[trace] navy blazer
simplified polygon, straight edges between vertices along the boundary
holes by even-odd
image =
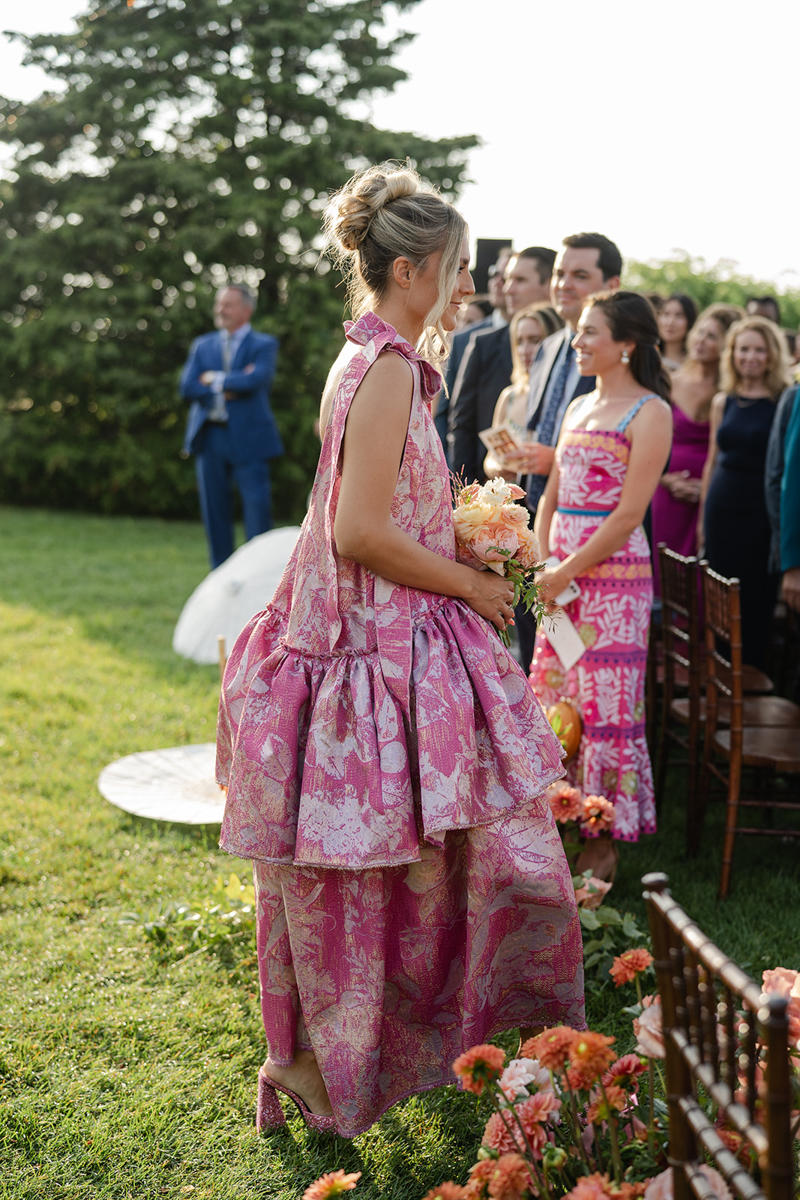
[[[459,368],[464,354],[472,338],[479,332],[493,327],[493,318],[490,316],[454,334],[451,341],[450,352],[443,372],[444,388],[437,394],[435,424],[443,444],[447,450],[447,442],[450,408]]]
[[[568,326],[543,340],[531,368],[527,416],[527,428],[532,431],[537,431],[543,414],[543,401],[555,364],[566,339],[571,339],[574,335]],[[528,475],[525,482],[529,506],[535,511],[547,480],[547,476]],[[579,376],[570,401],[581,395],[586,394],[594,389],[596,381],[595,376]],[[554,438],[553,445],[557,443],[560,427],[554,429]]]
[[[224,381],[224,392],[234,394],[226,399],[232,455],[236,461],[243,462],[273,458],[283,453],[281,437],[269,402],[270,388],[274,376],[279,342],[275,337],[251,329],[239,346]],[[199,382],[203,372],[223,370],[221,337],[219,331],[200,336],[192,343],[187,361],[181,375],[179,389],[182,398],[190,404],[184,443],[184,452],[196,454],[200,448],[198,441],[214,403],[213,388]],[[254,369],[248,373],[245,368],[251,364]]]
[[[477,434],[491,426],[497,401],[501,393],[511,382],[512,365],[509,326],[478,332],[469,343],[461,363],[451,406],[449,434],[449,458],[452,469],[468,482],[484,480],[483,464],[487,451]]]

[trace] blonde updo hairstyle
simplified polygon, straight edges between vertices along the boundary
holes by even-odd
[[[423,268],[432,254],[443,251],[437,277],[437,302],[426,315],[424,332],[416,349],[433,364],[441,362],[449,352],[447,332],[442,325],[442,319],[451,300],[458,272],[466,224],[458,212],[435,192],[425,188],[417,172],[410,168],[387,165],[373,167],[356,175],[331,197],[325,213],[323,226],[328,242],[328,250],[345,277],[350,311],[355,321],[386,294],[391,280],[393,263],[399,257],[407,258],[418,268]]]

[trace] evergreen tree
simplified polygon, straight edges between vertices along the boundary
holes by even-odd
[[[411,134],[380,131],[358,112],[373,93],[406,77],[390,60],[409,35],[387,36],[384,0],[95,0],[73,34],[25,37],[27,63],[42,67],[66,86],[27,105],[0,99],[0,139],[14,146],[14,178],[2,186],[0,312],[6,328],[0,342],[0,501],[94,508],[99,511],[197,516],[193,470],[179,457],[185,414],[175,386],[191,338],[211,327],[212,291],[225,281],[250,283],[260,290],[255,325],[279,336],[281,347],[273,400],[287,453],[273,464],[277,517],[298,519],[319,452],[313,425],[326,372],[341,339],[343,296],[319,254],[319,220],[328,193],[364,164],[407,157],[449,197],[458,190],[473,137],[432,141]],[[419,0],[394,0],[391,9],[405,11]]]

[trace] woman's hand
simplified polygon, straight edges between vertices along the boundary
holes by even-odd
[[[559,606],[555,602],[555,598],[565,590],[574,577],[567,566],[563,563],[555,568],[546,568],[541,572],[537,572],[536,581],[540,588],[540,595],[542,602],[548,606],[551,612]]]
[[[677,500],[689,504],[695,504],[699,503],[701,483],[700,479],[695,477],[690,477],[687,472],[686,477],[682,477],[675,481],[671,489],[673,497]]]
[[[510,581],[490,570],[481,571],[472,569],[474,579],[470,581],[469,594],[465,594],[463,598],[473,610],[493,624],[501,632],[514,623],[514,611],[513,607],[514,587]]]
[[[699,499],[701,482],[699,478],[691,477],[687,470],[676,472],[668,472],[663,475],[660,482],[676,500],[688,503],[697,503]]]

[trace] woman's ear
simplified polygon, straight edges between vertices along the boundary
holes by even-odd
[[[404,257],[399,257],[394,260],[392,267],[393,278],[396,284],[405,291],[410,288],[416,271],[416,267],[411,261]]]

